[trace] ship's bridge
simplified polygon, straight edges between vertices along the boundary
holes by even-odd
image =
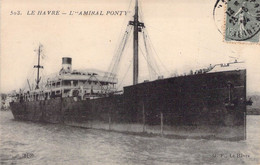
[[[62,97],[66,97],[80,94],[85,95],[100,95],[113,92],[116,90],[115,84],[116,85],[118,80],[111,75],[111,78],[107,77],[105,79],[106,72],[104,72],[97,70],[90,69],[86,69],[84,70],[74,70],[69,73],[62,72],[50,75],[47,80],[45,88],[46,91],[54,91],[56,95],[57,94],[62,94]]]
[[[27,101],[40,100],[45,100],[57,97],[79,97],[83,100],[85,99],[92,98],[105,97],[112,93],[116,92],[116,85],[118,81],[114,74],[94,69],[88,69],[72,70],[72,59],[68,57],[64,57],[62,60],[62,67],[60,71],[45,77],[45,81],[42,81],[40,88],[24,92],[18,92],[22,99]]]
[[[219,72],[232,71],[237,70],[237,71],[246,69],[245,64],[244,62],[232,62],[234,63],[219,64],[215,65],[211,70],[206,73],[210,73]]]

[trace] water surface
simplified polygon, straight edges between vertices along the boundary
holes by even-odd
[[[158,136],[152,137],[134,135],[98,130],[77,128],[58,124],[49,124],[15,121],[10,111],[0,111],[0,160],[1,164],[103,164],[145,164],[149,165],[156,164],[224,164],[232,165],[243,164],[260,164],[260,116],[247,116],[247,140],[241,141],[206,140],[184,139],[169,139]]]

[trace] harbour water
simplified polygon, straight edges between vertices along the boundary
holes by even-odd
[[[230,165],[245,164],[260,164],[260,115],[256,116],[251,115],[247,116],[247,140],[243,141],[208,140],[186,139],[170,139],[158,136],[149,137],[147,136],[127,134],[99,130],[78,128],[57,124],[48,124],[27,122],[15,121],[10,111],[0,111],[0,163],[3,164],[103,164],[145,164],[149,165],[156,164],[226,164]]]

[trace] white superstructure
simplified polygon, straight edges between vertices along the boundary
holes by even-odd
[[[72,59],[67,57],[62,59],[62,69],[58,73],[48,76],[46,82],[41,82],[46,85],[40,87],[39,89],[35,89],[21,92],[15,96],[27,101],[42,100],[46,100],[57,97],[76,97],[82,100],[95,98],[108,96],[110,94],[115,92],[116,88],[117,80],[114,75],[104,72],[96,70],[95,71],[91,70],[72,70]],[[107,77],[108,74],[112,77]]]

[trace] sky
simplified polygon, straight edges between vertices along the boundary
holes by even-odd
[[[9,92],[13,90],[18,90],[27,86],[27,79],[32,79],[36,76],[33,67],[37,62],[37,54],[34,50],[42,43],[44,58],[41,62],[45,70],[40,72],[42,77],[59,71],[61,67],[61,57],[71,57],[73,69],[91,68],[106,71],[108,68],[115,53],[115,51],[126,28],[128,21],[132,19],[134,14],[133,10],[134,0],[56,0],[55,2],[51,0],[1,0],[1,38],[0,61],[1,65],[0,70],[0,88],[1,92]],[[158,64],[162,74],[166,76],[173,73],[181,74],[190,70],[194,70],[207,67],[211,64],[225,63],[234,61],[234,56],[240,61],[244,61],[247,68],[247,90],[249,94],[256,93],[260,93],[260,44],[243,43],[239,42],[232,43],[224,41],[223,35],[217,30],[223,28],[225,20],[221,17],[223,12],[221,9],[216,10],[219,20],[213,20],[213,8],[216,0],[166,0],[162,1],[154,0],[140,0],[140,12],[151,40],[152,45],[155,50],[153,54]],[[118,75],[118,83],[121,87],[132,83],[132,40],[129,38],[129,44],[127,45],[120,64]],[[105,13],[108,11],[127,11],[127,15],[103,15],[81,16],[76,14],[69,15],[70,11],[96,11]],[[140,82],[147,78],[148,73],[147,65],[141,53],[139,53],[140,65]],[[33,10],[37,13],[39,11],[59,11],[67,15],[29,15]],[[21,15],[11,15],[16,11],[20,11]]]

